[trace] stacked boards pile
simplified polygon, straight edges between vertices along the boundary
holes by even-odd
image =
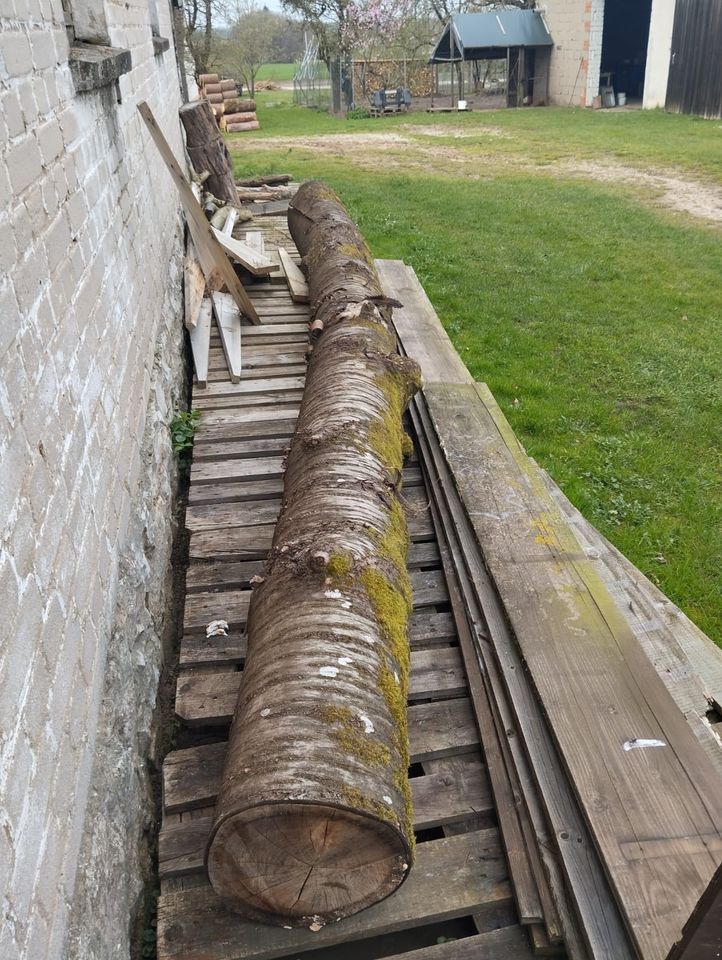
[[[239,90],[235,81],[231,79],[221,79],[218,74],[200,74],[198,80],[200,97],[209,101],[216,119],[224,130],[231,132],[242,132],[248,130],[259,129],[255,101],[250,99],[241,99]]]
[[[486,385],[475,383],[454,349],[411,268],[398,261],[376,261],[385,296],[405,304],[393,313],[402,352],[419,360],[425,385],[409,410],[427,488],[474,712],[480,733],[520,922],[549,943],[545,953],[564,949],[569,960],[706,960],[720,956],[722,895],[722,754],[707,715],[708,703],[722,681],[721,652],[677,611],[666,622],[662,612],[672,604],[587,523],[577,540],[560,492],[523,450]]]

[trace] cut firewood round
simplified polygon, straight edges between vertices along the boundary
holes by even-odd
[[[253,592],[248,619],[248,652],[206,859],[209,878],[216,892],[234,909],[254,919],[281,925],[318,927],[361,910],[391,894],[406,877],[413,857],[406,705],[410,656],[406,631],[412,596],[406,566],[408,535],[398,491],[404,454],[411,446],[401,424],[402,412],[420,384],[418,365],[398,356],[390,316],[368,248],[336,196],[324,185],[312,182],[299,189],[289,214],[290,229],[308,267],[311,304],[324,318],[324,331],[313,350],[297,426],[288,456],[282,506],[264,576]]]

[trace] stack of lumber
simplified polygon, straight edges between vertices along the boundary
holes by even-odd
[[[226,132],[243,132],[249,130],[259,129],[259,125],[256,112],[256,101],[251,99],[241,99],[237,97],[227,99],[224,103],[224,112],[220,119],[220,128]]]
[[[427,486],[476,719],[479,727],[520,921],[536,929],[551,951],[563,946],[572,960],[665,960],[701,901],[707,912],[719,909],[719,897],[711,883],[722,858],[722,753],[704,718],[706,701],[722,680],[722,657],[711,642],[686,628],[678,610],[679,629],[665,632],[636,613],[639,592],[651,608],[659,594],[626,560],[627,596],[618,596],[619,576],[612,564],[601,564],[605,541],[588,524],[585,529],[586,551],[577,539],[548,477],[527,457],[487,387],[474,382],[452,346],[412,270],[400,262],[379,261],[384,294],[405,304],[393,315],[402,350],[420,360],[425,385],[410,411]],[[672,690],[663,650],[680,642],[683,628],[702,677],[677,677]],[[714,952],[688,954],[711,959]]]

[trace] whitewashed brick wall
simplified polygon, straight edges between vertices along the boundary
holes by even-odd
[[[143,441],[147,434],[156,350],[179,320],[162,312],[179,309],[179,300],[167,297],[169,283],[179,284],[180,222],[176,194],[135,108],[140,99],[148,100],[177,153],[181,145],[177,112],[180,96],[173,48],[154,56],[147,0],[105,3],[111,44],[132,50],[133,70],[119,80],[120,104],[112,87],[75,96],[61,0],[0,0],[0,907],[0,956],[5,960],[61,958],[76,884],[76,871],[96,750],[96,730],[122,557],[139,495]],[[171,38],[170,8],[159,2],[160,33]]]
[[[601,58],[604,6],[604,0],[543,0],[537,6],[542,11],[552,36],[554,43],[551,55],[549,82],[549,101],[553,104],[569,106],[591,106],[593,99],[598,93]]]

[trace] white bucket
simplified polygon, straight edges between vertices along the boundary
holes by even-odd
[[[463,111],[467,110],[467,101],[465,100],[459,100],[458,103],[458,110]]]
[[[617,102],[618,106],[625,106],[627,101],[626,92],[621,92],[617,94]]]

